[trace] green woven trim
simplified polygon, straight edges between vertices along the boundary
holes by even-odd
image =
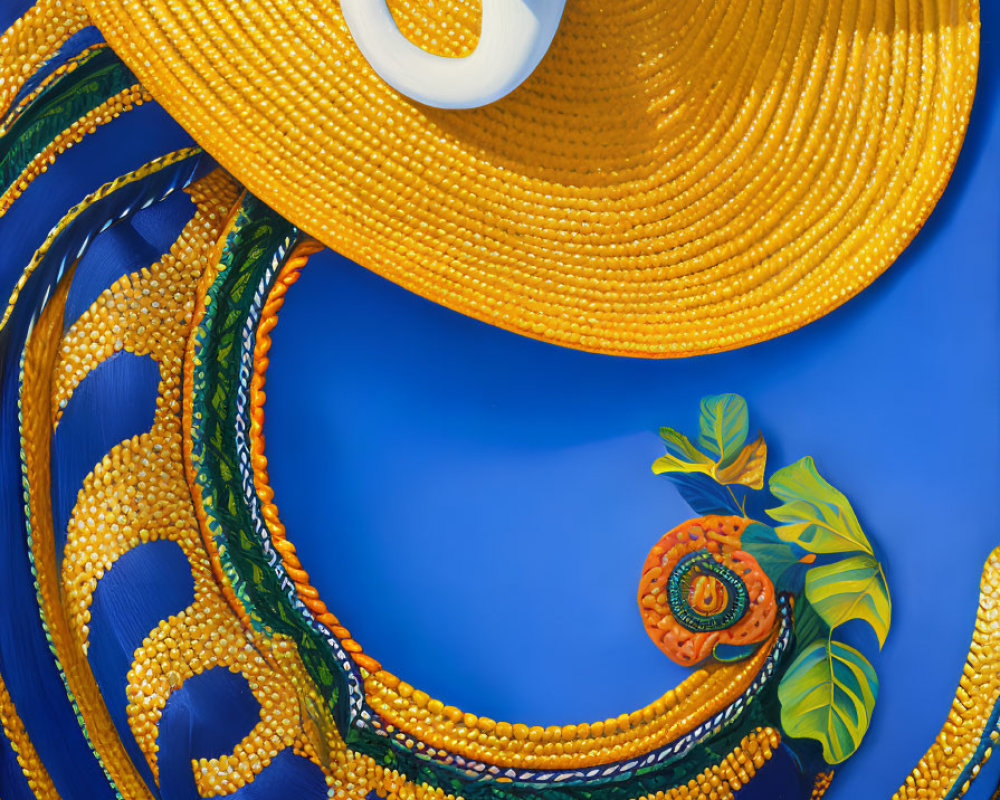
[[[256,302],[262,301],[257,289],[270,268],[275,278],[300,232],[253,197],[245,198],[224,247],[219,273],[205,295],[206,311],[194,333],[192,388],[192,461],[209,531],[217,548],[222,568],[253,625],[262,632],[283,634],[294,640],[305,668],[343,730],[347,721],[345,679],[325,641],[290,604],[277,574],[254,533],[250,509],[243,492],[234,432],[241,410],[237,406],[238,386],[250,377],[241,375],[240,357],[247,318]]]
[[[137,79],[109,48],[101,47],[85,53],[79,60],[76,68],[63,74],[45,86],[19,113],[0,140],[0,194],[6,192],[20,177],[38,154],[44,151],[61,134],[81,118],[120,92],[137,84]]]
[[[259,290],[270,268],[273,281],[299,236],[299,231],[255,198],[246,197],[225,244],[219,273],[206,294],[206,312],[195,330],[192,387],[192,461],[210,533],[216,545],[224,573],[254,626],[267,635],[277,632],[294,640],[304,667],[325,702],[323,712],[330,715],[348,746],[373,758],[385,768],[398,771],[411,780],[472,800],[518,800],[542,797],[553,800],[629,800],[686,783],[707,767],[720,762],[752,728],[770,724],[753,702],[739,723],[697,745],[680,759],[614,776],[603,781],[582,778],[550,783],[498,781],[484,774],[439,762],[370,727],[349,724],[346,677],[326,641],[293,606],[254,531],[253,518],[242,487],[235,433],[242,409],[238,407],[240,381],[249,381],[248,373],[241,374],[240,352],[253,342],[245,342],[248,316],[264,301]],[[322,729],[331,717],[317,721]]]

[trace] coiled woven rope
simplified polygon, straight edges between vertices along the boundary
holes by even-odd
[[[974,94],[979,48],[979,0],[572,0],[550,51],[534,74],[513,94],[483,109],[456,111],[423,108],[381,82],[358,51],[333,0],[82,0],[91,17],[150,93],[230,172],[278,212],[332,248],[406,288],[481,320],[539,339],[592,351],[643,356],[680,356],[731,349],[793,330],[841,305],[887,268],[921,227],[941,193],[957,158]],[[395,0],[390,4],[402,31],[429,51],[458,56],[474,47],[478,28],[478,0]]]

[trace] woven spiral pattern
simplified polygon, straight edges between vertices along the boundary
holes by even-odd
[[[775,591],[771,580],[753,556],[741,550],[740,537],[751,520],[743,517],[710,515],[684,522],[662,536],[651,550],[643,566],[638,589],[638,603],[645,630],[656,646],[675,662],[685,666],[693,666],[710,656],[717,644],[742,646],[763,641],[773,629],[776,619]]]
[[[793,330],[833,309],[866,286],[894,260],[927,218],[955,163],[972,103],[978,59],[978,0],[570,0],[552,49],[529,80],[507,98],[480,110],[448,111],[425,108],[400,96],[377,77],[353,43],[335,0],[84,0],[92,19],[148,90],[219,162],[274,209],[330,247],[405,287],[466,314],[529,336],[593,351],[644,356],[679,356],[730,349]],[[392,8],[403,32],[430,51],[454,55],[468,52],[477,38],[479,0],[394,0]]]

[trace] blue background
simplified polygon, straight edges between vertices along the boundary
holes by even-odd
[[[947,715],[970,641],[982,564],[999,540],[996,505],[1000,471],[998,268],[1000,264],[1000,114],[998,104],[1000,9],[989,3],[983,9],[983,59],[979,92],[959,165],[943,199],[914,243],[881,279],[846,306],[799,332],[736,352],[679,361],[641,361],[586,354],[530,341],[471,320],[424,301],[329,252],[314,257],[289,295],[273,340],[265,429],[271,475],[283,521],[323,598],[370,653],[398,676],[449,703],[492,718],[547,724],[606,718],[649,703],[685,677],[644,635],[634,601],[638,572],[648,550],[665,531],[692,515],[668,482],[648,470],[662,450],[656,431],[662,424],[693,431],[702,394],[741,392],[751,405],[751,424],[766,434],[772,469],[813,454],[822,473],[848,495],[886,564],[894,602],[893,632],[876,663],[883,683],[871,731],[859,754],[840,771],[829,798],[883,797],[894,791],[933,739]],[[67,208],[102,182],[185,140],[158,109],[151,104],[102,129],[76,147],[39,181],[17,227],[8,221],[2,241],[26,253]],[[971,797],[988,798],[1000,769],[997,757]],[[0,273],[0,293],[12,287],[16,273]],[[2,27],[19,10],[0,9]]]
[[[923,754],[947,716],[970,642],[982,565],[1000,539],[997,487],[1000,483],[1000,319],[997,312],[1000,271],[1000,115],[997,111],[997,7],[985,4],[981,83],[965,148],[945,196],[916,240],[882,278],[849,304],[797,333],[731,353],[678,361],[646,361],[585,354],[518,337],[435,306],[328,252],[313,259],[289,294],[273,337],[265,426],[272,483],[283,521],[323,598],[373,657],[398,676],[449,704],[498,719],[545,725],[607,718],[647,704],[685,677],[644,635],[635,600],[639,571],[649,549],[664,532],[693,515],[665,479],[653,476],[648,465],[663,452],[656,432],[662,424],[696,432],[699,398],[716,392],[739,392],[750,404],[752,426],[766,433],[772,469],[812,454],[821,472],[848,495],[887,566],[894,604],[892,633],[876,664],[883,684],[869,737],[856,757],[841,769],[829,797],[888,797]],[[985,777],[979,790],[989,797],[997,782]]]

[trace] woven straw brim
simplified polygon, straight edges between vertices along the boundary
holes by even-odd
[[[651,356],[682,356],[730,349],[785,333],[825,314],[868,285],[895,259],[927,218],[955,163],[970,112],[978,64],[978,0],[570,0],[550,53],[522,87],[488,108],[447,112],[420,106],[399,95],[378,78],[353,44],[336,0],[84,0],[95,23],[153,96],[226,168],[276,211],[342,254],[415,292],[476,318],[546,341],[598,352]],[[468,52],[478,37],[478,0],[396,0],[390,3],[404,33],[429,50],[452,55]]]

